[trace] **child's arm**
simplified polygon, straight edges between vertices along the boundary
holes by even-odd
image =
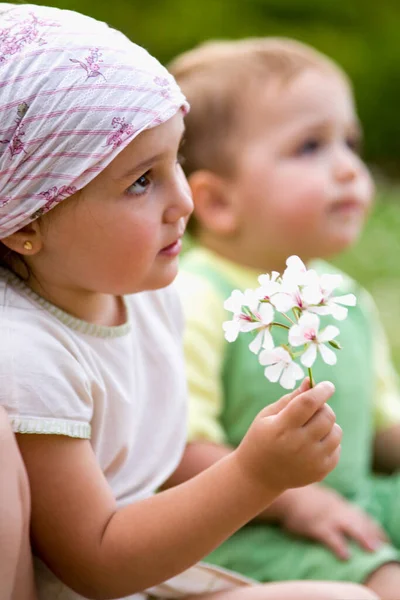
[[[239,448],[200,475],[181,485],[150,498],[118,510],[110,488],[98,466],[89,441],[58,436],[34,435],[19,435],[19,441],[30,479],[32,496],[32,530],[36,551],[63,581],[81,594],[97,598],[120,597],[149,587],[169,578],[191,566],[259,512],[286,488],[304,485],[323,478],[338,462],[341,433],[335,422],[333,411],[324,403],[332,394],[333,386],[321,383],[313,389],[286,397],[263,410],[254,422]]]
[[[255,518],[259,521],[269,522],[277,522],[288,531],[318,541],[327,547],[341,559],[345,560],[349,558],[348,539],[355,539],[366,551],[373,551],[386,539],[386,535],[379,525],[366,513],[346,500],[334,491],[317,484],[313,484],[302,488],[286,490]],[[183,458],[178,468],[168,481],[166,486],[177,485],[196,475],[216,462],[229,455],[233,449],[229,447],[206,441],[199,441],[188,444]],[[400,439],[400,430],[397,435]]]
[[[8,421],[8,416],[0,406],[0,593],[1,598],[13,600],[35,600],[36,596],[34,588],[32,561],[29,538],[30,498],[28,482],[22,460],[13,434]]]

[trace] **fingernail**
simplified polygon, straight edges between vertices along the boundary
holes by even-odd
[[[383,542],[379,540],[377,540],[372,542],[372,541],[368,544],[371,550],[374,551],[378,550],[382,545]]]
[[[316,388],[317,387],[321,387],[321,386],[328,391],[334,392],[335,391],[335,387],[333,383],[329,381],[324,381],[317,384]]]

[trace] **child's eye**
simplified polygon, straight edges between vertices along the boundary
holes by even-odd
[[[147,172],[141,176],[126,190],[128,194],[132,195],[139,196],[145,193],[150,185],[151,181],[149,176],[151,172]]]
[[[319,150],[321,148],[322,144],[319,140],[312,138],[310,138],[301,144],[298,148],[296,152],[296,154],[300,156],[312,154]]]

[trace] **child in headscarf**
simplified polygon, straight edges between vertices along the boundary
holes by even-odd
[[[26,465],[32,493],[32,535],[40,600],[75,600],[79,598],[142,598],[149,594],[169,598],[201,596],[208,599],[327,598],[372,598],[368,591],[355,587],[300,584],[265,588],[232,573],[195,563],[287,489],[322,479],[338,462],[341,433],[331,409],[325,404],[334,388],[326,382],[309,391],[306,381],[299,390],[258,415],[240,447],[228,459],[179,487],[156,494],[178,465],[185,445],[185,389],[181,351],[181,317],[173,289],[169,285],[175,277],[183,232],[193,206],[188,187],[177,160],[187,102],[173,79],[154,58],[106,25],[75,13],[41,6],[12,6],[2,16],[0,35],[0,230],[2,266],[0,276],[0,404],[6,408]]]

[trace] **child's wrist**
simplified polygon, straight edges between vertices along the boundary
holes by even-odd
[[[286,489],[278,485],[274,485],[269,479],[257,476],[256,470],[246,465],[241,456],[240,450],[236,448],[227,458],[230,462],[230,467],[232,470],[232,475],[236,478],[238,489],[242,489],[248,501],[252,500],[259,505],[259,513],[268,506],[284,492]]]

